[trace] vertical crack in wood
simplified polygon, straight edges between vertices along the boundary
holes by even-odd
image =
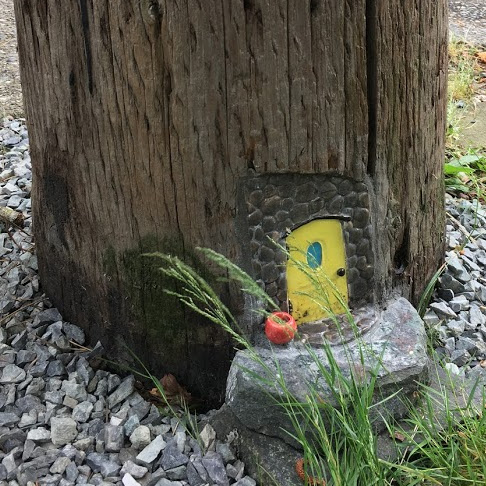
[[[406,272],[410,262],[410,245],[411,241],[410,234],[410,228],[408,222],[405,226],[402,238],[399,246],[396,250],[394,256],[394,267],[396,276],[400,276]]]
[[[90,41],[89,23],[88,14],[87,4],[86,0],[78,0],[80,8],[81,14],[81,20],[83,37],[86,60],[87,73],[88,77],[88,88],[91,95],[93,94],[93,86],[92,63],[92,59]]]
[[[224,155],[225,165],[223,165],[231,170],[231,165],[227,162],[229,162],[229,128],[230,124],[229,113],[229,105],[228,82],[228,69],[227,65],[228,61],[227,50],[227,41],[225,18],[225,0],[221,0],[221,13],[222,17],[223,37],[223,41],[224,69],[225,91],[225,107],[226,129],[226,141],[225,146],[226,152]]]
[[[291,41],[290,36],[290,11],[289,0],[287,0],[286,20],[287,38],[287,68],[288,90],[288,111],[289,117],[288,126],[287,141],[288,141],[287,145],[288,147],[287,158],[290,168],[293,164],[292,155],[292,77],[291,66],[290,45]]]
[[[378,33],[377,24],[377,2],[380,0],[366,0],[366,52],[367,74],[368,115],[368,155],[367,172],[372,178],[375,174],[377,153],[377,114],[378,92],[378,72],[377,37]]]

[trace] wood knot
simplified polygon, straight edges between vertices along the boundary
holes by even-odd
[[[160,22],[160,18],[162,14],[160,7],[159,0],[145,0],[142,11],[145,21],[150,24],[154,24]]]

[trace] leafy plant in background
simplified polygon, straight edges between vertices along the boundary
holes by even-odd
[[[445,163],[444,169],[445,177],[446,190],[450,192],[456,192],[465,194],[478,195],[482,196],[483,192],[483,185],[485,180],[484,175],[486,171],[486,156],[475,153],[471,153],[450,159]]]

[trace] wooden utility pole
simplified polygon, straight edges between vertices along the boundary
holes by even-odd
[[[173,252],[194,261],[194,247],[209,246],[248,268],[242,246],[247,206],[238,193],[248,180],[266,174],[331,174],[365,184],[369,194],[374,260],[374,296],[378,301],[393,289],[416,301],[443,256],[444,210],[443,166],[447,63],[446,0],[109,0],[15,0],[22,82],[34,170],[33,208],[39,266],[43,288],[66,318],[84,327],[93,340],[100,338],[113,357],[127,344],[155,372],[172,372],[193,391],[220,400],[233,347],[222,331],[189,315],[161,290],[168,284],[140,254],[147,251]]]

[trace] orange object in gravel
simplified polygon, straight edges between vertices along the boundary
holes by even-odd
[[[481,52],[477,53],[477,57],[484,63],[486,64],[486,51]]]
[[[285,344],[291,341],[294,337],[297,327],[295,320],[291,315],[285,312],[274,312],[266,319],[265,328],[265,333],[267,337],[272,343],[279,344]]]
[[[306,484],[310,486],[326,486],[326,481],[322,479],[315,478],[306,474],[304,470],[304,459],[300,457],[296,462],[295,468],[298,475],[301,480]]]

